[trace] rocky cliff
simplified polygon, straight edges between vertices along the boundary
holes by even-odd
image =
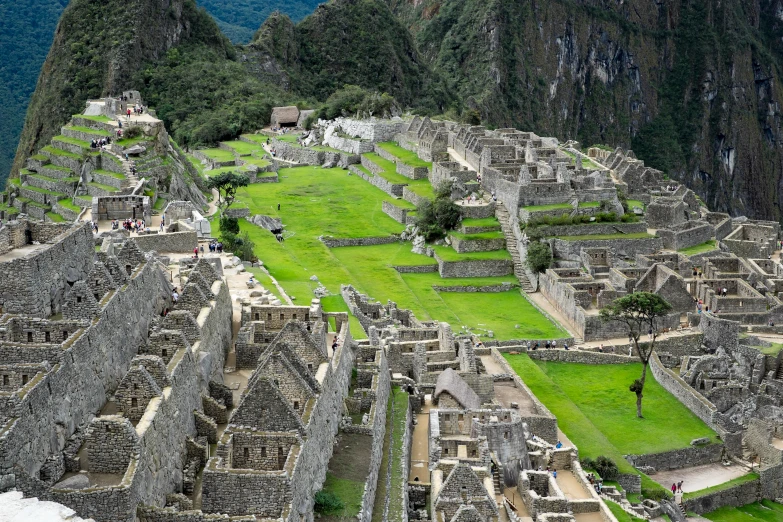
[[[478,109],[486,123],[499,126],[515,126],[582,142],[632,146],[640,157],[694,188],[712,208],[763,218],[779,219],[783,188],[783,136],[780,88],[783,40],[783,3],[779,0],[670,0],[655,2],[627,2],[620,0],[553,0],[549,1],[471,0],[386,0],[415,36],[418,49],[435,71],[447,78],[467,106]]]

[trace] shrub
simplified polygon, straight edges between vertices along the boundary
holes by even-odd
[[[238,234],[240,230],[237,218],[229,217],[221,214],[220,221],[220,226],[221,234],[225,233]]]
[[[610,459],[604,456],[598,456],[595,460],[593,468],[604,480],[614,481],[618,478],[619,472],[616,464]]]
[[[641,495],[646,499],[650,499],[659,502],[665,499],[670,499],[672,496],[668,491],[662,488],[658,489],[646,488],[642,488]]]
[[[137,138],[143,135],[143,129],[138,126],[132,126],[123,131],[123,137],[125,138],[132,139]]]
[[[314,510],[319,513],[330,513],[341,510],[345,507],[344,502],[332,492],[321,490],[315,494],[315,503]]]
[[[580,463],[583,469],[586,470],[594,470],[595,468],[595,461],[592,459],[588,457],[583,457],[585,458],[580,459]]]
[[[529,244],[527,254],[527,265],[533,272],[538,273],[543,272],[551,266],[552,260],[552,254],[548,244],[539,242],[536,242]]]

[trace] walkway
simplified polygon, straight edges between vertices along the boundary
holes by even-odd
[[[431,395],[426,395],[424,404],[420,413],[416,415],[417,422],[414,428],[411,446],[409,482],[417,482],[427,484],[431,482],[429,467],[429,413],[432,406]]]
[[[584,488],[576,477],[569,471],[564,470],[558,472],[556,481],[561,490],[566,497],[571,500],[583,500],[592,498],[590,494],[584,490]]]
[[[659,471],[649,477],[664,487],[670,490],[672,484],[684,480],[682,489],[684,493],[692,492],[719,485],[749,473],[749,469],[743,466],[736,464],[727,467],[719,463],[711,464],[669,471]]]
[[[452,159],[468,169],[469,170],[474,170],[474,168],[466,161],[464,157],[459,154],[455,149],[449,147],[447,150]]]

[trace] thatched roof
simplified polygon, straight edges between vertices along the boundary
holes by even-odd
[[[272,109],[271,122],[274,124],[297,124],[299,117],[299,109],[295,106],[288,106],[286,107],[276,107]]]
[[[445,392],[452,396],[464,409],[478,409],[481,405],[481,400],[474,390],[461,378],[457,372],[450,368],[448,368],[442,372],[438,378],[433,398],[437,400],[441,393]]]

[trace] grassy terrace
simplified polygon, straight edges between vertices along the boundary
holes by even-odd
[[[72,174],[74,174],[73,170],[67,167],[63,167],[51,164],[47,164],[42,166],[41,170],[45,172],[48,171],[55,171],[64,172]]]
[[[446,246],[435,246],[434,249],[437,255],[444,261],[452,262],[467,261],[500,260],[511,260],[510,254],[505,250],[500,250],[480,252],[474,252],[462,254],[458,253],[450,247]]]
[[[683,254],[690,256],[695,255],[714,250],[718,249],[717,240],[710,240],[704,243],[683,249],[677,251]]]
[[[638,200],[627,200],[627,204],[629,208],[639,208],[644,209],[645,206],[644,203]]]
[[[67,209],[77,213],[81,212],[81,207],[77,206],[72,203],[71,199],[66,198],[58,201],[58,205],[59,205]]]
[[[582,202],[578,203],[578,208],[597,208],[600,206],[600,202]]]
[[[539,212],[555,210],[573,210],[573,206],[568,203],[561,203],[559,204],[541,205],[522,207],[525,210],[531,212]]]
[[[108,137],[112,135],[109,132],[101,129],[95,129],[87,127],[79,126],[67,126],[66,129],[76,132],[79,132],[91,135],[102,137]]]
[[[63,222],[66,220],[61,216],[53,212],[48,212],[45,214],[47,218],[53,222]]]
[[[76,196],[76,199],[84,202],[91,205],[92,203],[92,196],[84,195],[82,196]]]
[[[47,145],[41,149],[41,151],[54,155],[59,156],[66,157],[77,160],[81,160],[83,158],[80,155],[73,153]]]
[[[779,522],[783,520],[783,505],[767,500],[761,501],[736,508],[732,507],[724,507],[706,514],[702,516],[715,522]]]
[[[463,219],[460,225],[467,227],[500,227],[499,221],[494,217],[488,217],[490,218],[476,219]]]
[[[219,162],[235,161],[234,153],[223,149],[213,148],[211,149],[203,149],[198,152],[200,152],[209,158]]]
[[[435,265],[433,258],[412,253],[410,242],[361,247],[328,248],[318,239],[321,235],[343,238],[368,237],[384,237],[402,232],[404,227],[382,212],[382,203],[407,204],[388,195],[357,176],[347,174],[343,169],[324,169],[313,167],[280,169],[280,183],[251,185],[238,191],[238,203],[247,205],[251,213],[280,217],[286,226],[286,240],[279,244],[272,234],[243,220],[239,224],[256,244],[256,250],[271,274],[297,303],[308,302],[318,284],[309,279],[313,274],[336,296],[326,305],[328,311],[347,311],[339,296],[340,285],[350,283],[359,291],[383,302],[391,298],[402,308],[409,308],[422,320],[434,319],[451,323],[454,329],[478,326],[493,330],[497,339],[539,338],[543,335],[560,336],[560,330],[532,307],[518,290],[493,294],[435,292],[433,286],[518,284],[514,276],[464,279],[441,279],[438,273],[400,274],[393,266]],[[212,220],[213,233],[217,234],[217,220]],[[346,194],[350,194],[350,205],[345,204]]]
[[[116,173],[116,172],[99,169],[94,171],[94,173],[101,175],[116,178],[114,179],[125,180],[126,176],[120,173]]]
[[[590,159],[582,157],[581,162],[583,168],[588,169],[600,170],[600,167]],[[571,158],[576,160],[576,155],[569,151],[561,148],[561,151]]]
[[[646,519],[644,519],[637,517],[631,515],[627,512],[618,504],[610,500],[605,499],[607,506],[618,521],[619,522],[642,522]]]
[[[410,151],[401,147],[395,142],[382,142],[384,143],[377,143],[380,148],[396,157],[403,163],[412,167],[422,167],[431,168],[433,164],[420,159],[415,152]]]
[[[97,122],[102,123],[110,123],[111,119],[103,115],[91,116],[81,114],[73,115],[74,118],[79,118]]]
[[[248,143],[244,141],[238,140],[233,141],[223,142],[223,144],[229,147],[241,156],[250,156],[253,152],[263,151],[262,143]]]
[[[55,140],[84,148],[85,149],[90,149],[90,143],[86,141],[75,138],[68,137],[63,135],[54,136],[53,140]]]
[[[122,147],[127,148],[132,147],[140,143],[150,141],[150,139],[145,136],[140,136],[135,138],[128,138],[117,140],[116,143]]]
[[[22,188],[30,190],[39,193],[49,195],[55,198],[66,197],[66,195],[62,193],[41,188],[29,185],[22,186]]]
[[[67,183],[72,182],[78,182],[80,178],[75,176],[61,179],[48,177],[44,175],[40,174],[36,174],[30,173],[27,178],[32,178],[37,179],[43,181],[54,183],[63,182]]]
[[[461,240],[479,240],[500,239],[504,239],[505,237],[501,231],[495,231],[491,232],[486,232],[475,234],[463,234],[459,232],[451,232],[448,234]]]
[[[434,190],[428,179],[413,180],[401,175],[396,172],[396,163],[385,159],[375,153],[365,153],[365,157],[383,169],[379,176],[394,184],[407,185],[409,190],[422,197],[434,199]],[[362,167],[363,172],[370,173]]]
[[[613,459],[622,473],[638,473],[622,456],[626,454],[641,454],[654,453],[689,447],[691,439],[702,437],[716,438],[716,434],[672,395],[662,388],[649,372],[644,392],[643,419],[637,419],[635,412],[635,397],[627,388],[642,373],[639,363],[594,366],[580,364],[534,361],[526,354],[516,355],[505,355],[511,366],[536,395],[558,419],[559,427],[579,449],[580,456],[594,458],[603,455]],[[662,489],[659,485],[642,474],[642,488]],[[678,419],[675,424],[670,419]]]
[[[270,165],[271,161],[268,159],[264,158],[246,157],[241,158],[245,163],[249,164],[254,165],[260,168],[264,168]]]
[[[117,192],[121,190],[117,188],[112,186],[111,186],[95,182],[88,182],[87,185],[94,188],[103,190],[109,192]]]
[[[622,234],[600,234],[590,235],[568,236],[556,236],[556,239],[570,241],[593,240],[607,240],[630,239],[643,239],[654,238],[656,236],[643,232],[638,233]]]

